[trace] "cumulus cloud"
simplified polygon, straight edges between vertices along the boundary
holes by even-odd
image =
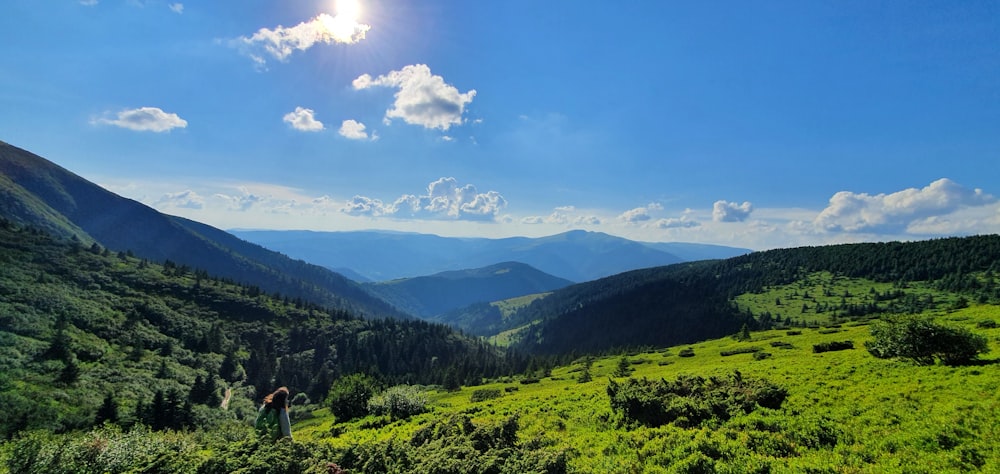
[[[753,209],[751,202],[744,202],[741,204],[734,202],[728,202],[724,200],[714,202],[712,216],[714,221],[719,222],[741,222],[747,220]]]
[[[555,208],[552,213],[547,216],[529,216],[521,219],[521,224],[544,224],[567,225],[599,225],[602,223],[601,219],[593,215],[578,215],[575,206],[561,206]]]
[[[432,219],[471,220],[495,220],[502,209],[506,208],[507,202],[496,190],[481,193],[472,185],[460,186],[454,178],[444,177],[429,184],[425,195],[403,195],[390,204],[377,199],[361,196],[357,196],[346,202],[340,211],[350,215],[377,217],[381,216],[410,217]]]
[[[204,198],[194,191],[190,190],[186,190],[175,193],[168,193],[163,195],[154,203],[154,207],[168,207],[190,209],[200,209],[204,208],[205,202]]]
[[[185,128],[188,122],[177,115],[173,113],[167,113],[156,107],[139,107],[141,108],[123,110],[117,113],[115,118],[105,118],[97,119],[95,123],[108,124],[136,131],[145,131],[162,132],[169,131],[175,128]]]
[[[355,22],[355,18],[343,14],[335,16],[323,13],[314,18],[293,27],[278,26],[274,29],[262,28],[249,37],[244,36],[234,40],[233,44],[240,48],[261,67],[266,63],[265,55],[284,62],[295,50],[304,51],[319,43],[328,44],[336,43],[347,44],[356,43],[364,39],[371,26]]]
[[[366,127],[363,123],[353,120],[344,120],[338,132],[343,137],[353,140],[367,140],[365,139],[377,140],[378,135],[373,132],[370,136],[366,131]]]
[[[686,215],[679,218],[672,218],[660,219],[655,222],[655,226],[661,229],[688,228],[699,227],[701,224],[697,221],[691,219]]]
[[[314,112],[312,109],[297,107],[294,111],[283,116],[283,121],[290,124],[295,129],[301,131],[321,131],[325,128],[323,123],[315,119]]]
[[[222,200],[227,203],[227,207],[229,210],[245,212],[250,210],[255,205],[264,202],[265,198],[252,192],[247,187],[240,187],[241,195],[231,195],[219,193],[215,194],[214,197]]]
[[[170,10],[178,14],[182,14],[184,9],[184,5],[181,3],[172,3],[167,6],[171,9]]]
[[[466,104],[470,103],[476,94],[475,89],[461,94],[455,86],[446,83],[441,76],[433,75],[429,67],[423,64],[405,66],[400,70],[373,78],[368,73],[358,77],[351,83],[357,91],[373,87],[388,87],[397,89],[393,106],[386,111],[385,118],[387,122],[396,117],[411,125],[418,125],[431,129],[448,130],[451,126],[463,124],[463,115]]]
[[[651,211],[659,211],[663,210],[663,206],[659,203],[653,202],[644,207],[640,207],[628,210],[619,215],[618,219],[631,224],[636,224],[652,220]]]
[[[830,198],[828,206],[815,218],[814,224],[825,231],[858,232],[886,232],[893,233],[903,231],[912,226],[916,229],[941,227],[945,220],[944,216],[965,208],[983,206],[996,202],[996,198],[980,189],[969,189],[943,177],[920,189],[911,188],[889,194],[870,195],[866,193],[855,193],[843,190]]]

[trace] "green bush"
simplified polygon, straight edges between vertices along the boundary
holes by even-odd
[[[707,421],[716,420],[724,421],[739,413],[749,413],[758,407],[779,408],[787,396],[787,390],[763,379],[744,379],[737,370],[728,378],[711,377],[707,379],[699,376],[679,376],[675,381],[639,379],[629,379],[619,384],[611,380],[607,389],[613,411],[621,413],[628,420],[655,427],[671,423],[683,427],[697,426]]]
[[[853,341],[832,341],[813,345],[813,353],[819,353],[853,349],[854,347]]]
[[[872,324],[870,330],[873,339],[866,343],[867,350],[874,356],[880,358],[898,358],[909,359],[921,365],[929,365],[940,359],[946,365],[959,365],[968,364],[977,359],[978,355],[989,352],[988,341],[984,336],[973,333],[965,329],[941,325],[925,318],[909,317],[891,321],[879,321]]]
[[[387,415],[394,419],[403,419],[425,412],[427,408],[428,399],[425,393],[415,386],[405,385],[396,385],[371,398],[368,403],[368,412],[377,415]]]
[[[476,389],[472,394],[470,399],[472,403],[484,401],[501,397],[502,393],[499,389]]]
[[[762,348],[755,346],[750,346],[752,347],[747,347],[730,350],[721,351],[720,354],[724,357],[741,354],[761,352]]]
[[[326,402],[338,422],[342,422],[365,416],[368,412],[368,402],[381,388],[381,384],[371,376],[359,373],[342,377],[333,383],[326,398]]]
[[[753,358],[755,360],[764,360],[768,358],[772,357],[772,354],[767,352],[760,351],[754,353]]]
[[[681,357],[694,357],[695,353],[694,354],[694,349],[690,347],[689,347],[679,351],[678,356]]]
[[[418,429],[409,441],[397,440],[351,446],[340,458],[339,464],[353,473],[382,473],[386,472],[433,473],[565,473],[568,469],[566,452],[537,442],[518,443],[519,426],[516,415],[492,424],[475,425],[467,415],[457,415],[436,420]]]

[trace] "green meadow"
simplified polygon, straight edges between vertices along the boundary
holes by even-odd
[[[677,347],[626,354],[632,378],[671,379],[686,375],[729,377],[737,370],[744,378],[763,378],[787,389],[788,397],[779,409],[762,408],[721,421],[683,428],[670,424],[653,428],[628,421],[611,409],[607,389],[622,356],[599,357],[593,361],[591,382],[579,383],[582,362],[556,368],[536,383],[521,383],[515,378],[454,391],[433,390],[430,394],[430,411],[404,420],[373,423],[372,417],[340,424],[323,408],[294,426],[299,437],[331,444],[337,450],[348,450],[351,446],[411,439],[418,430],[437,419],[465,415],[476,425],[491,425],[516,415],[519,441],[565,454],[571,472],[938,472],[1000,471],[1000,373],[988,355],[980,365],[955,367],[941,365],[921,366],[905,361],[876,359],[863,348],[870,331],[865,323],[848,323],[837,326],[753,332],[749,341],[726,338]],[[966,328],[988,337],[993,354],[1000,348],[1000,329],[979,327],[979,322],[1000,320],[1000,307],[980,304],[938,316],[939,323]],[[851,340],[855,348],[814,354],[813,345]],[[500,397],[472,403],[474,392],[493,389]],[[680,357],[681,350],[692,349],[694,356]]]
[[[634,272],[537,299],[536,295],[500,304],[513,326],[531,322],[531,342],[543,342],[561,327],[565,343],[582,347],[579,338],[610,339],[615,331],[657,340],[692,340],[700,326],[724,321],[723,337],[670,347],[644,346],[588,353],[499,351],[500,342],[521,348],[518,330],[478,339],[423,321],[365,320],[228,282],[173,264],[160,265],[93,246],[54,241],[39,231],[0,226],[9,235],[0,257],[11,265],[1,279],[0,397],[7,414],[1,419],[0,473],[371,473],[925,473],[1000,472],[1000,311],[994,239],[939,240],[921,244],[843,246],[753,254],[740,259]],[[264,440],[251,427],[259,399],[278,383],[292,390],[293,440]],[[725,304],[727,319],[711,318]]]

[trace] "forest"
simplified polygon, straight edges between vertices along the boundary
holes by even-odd
[[[7,411],[0,424],[0,472],[489,472],[957,472],[999,470],[1000,377],[990,356],[1000,344],[999,237],[983,236],[908,243],[864,244],[768,251],[721,261],[694,262],[631,272],[529,298],[511,314],[540,321],[510,350],[439,324],[407,319],[364,319],[347,311],[262,290],[171,261],[155,262],[0,219],[0,400]],[[250,425],[263,395],[281,385],[290,388],[294,439],[275,443],[258,437]]]
[[[0,225],[0,260],[4,269],[0,283],[0,369],[0,401],[8,408],[0,428],[0,436],[7,439],[21,431],[40,428],[59,433],[93,426],[100,405],[110,402],[126,425],[151,420],[150,407],[193,405],[196,418],[180,425],[211,425],[221,421],[206,405],[217,404],[225,389],[233,396],[226,418],[238,419],[259,397],[282,384],[306,400],[321,400],[335,378],[361,372],[376,375],[391,384],[472,384],[482,379],[523,370],[527,358],[503,353],[485,342],[459,334],[445,326],[416,320],[363,319],[340,310],[327,309],[300,299],[266,294],[256,286],[242,285],[169,261],[158,264],[76,241],[55,239],[42,231],[2,221]]]

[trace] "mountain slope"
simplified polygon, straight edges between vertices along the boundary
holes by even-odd
[[[159,262],[169,261],[205,270],[210,274],[256,285],[269,292],[280,292],[291,297],[298,297],[367,315],[405,317],[403,313],[364,292],[357,284],[326,269],[295,260],[239,239],[218,229],[188,220],[165,215],[136,201],[120,197],[36,155],[0,141],[0,173],[4,215],[15,222],[36,226],[63,236],[75,236],[83,242],[96,242],[114,251],[130,251],[140,257]]]
[[[798,317],[805,311],[815,312],[821,303],[833,317],[852,318],[916,309],[941,308],[943,303],[921,289],[928,288],[962,294],[969,301],[1000,302],[1000,236],[988,235],[904,243],[899,242],[840,245],[771,250],[723,260],[686,263],[629,272],[564,288],[521,309],[512,318],[522,321],[543,321],[528,332],[518,345],[525,350],[544,353],[591,352],[622,346],[659,346],[688,343],[732,334],[744,324],[754,327],[768,327],[776,322],[772,313],[748,314],[734,303],[736,296],[760,293],[771,287],[802,282],[815,272],[827,272],[835,277],[896,284],[896,290],[879,292],[870,284],[863,295],[833,294],[829,287],[819,289],[829,301],[818,302],[815,296],[803,307],[786,308],[785,318]]]
[[[65,239],[58,239],[36,228],[22,226],[0,216],[0,399],[8,412],[0,420],[0,440],[24,429],[48,429],[59,432],[90,426],[105,394],[114,394],[123,422],[157,422],[136,419],[138,409],[160,391],[197,405],[195,413],[202,424],[216,423],[222,419],[244,420],[252,415],[262,394],[282,384],[317,401],[326,394],[334,377],[360,372],[377,374],[392,382],[441,383],[449,370],[460,381],[496,375],[506,360],[494,348],[442,326],[421,321],[389,319],[363,320],[349,313],[299,301],[287,302],[256,291],[252,286],[236,284],[171,264],[163,265]],[[218,410],[223,386],[234,389],[228,410]],[[209,393],[197,397],[198,380],[209,381]]]
[[[366,284],[366,288],[395,306],[420,317],[427,318],[476,303],[496,301],[518,296],[549,291],[567,286],[573,282],[544,273],[528,265],[516,262],[506,262],[475,269],[444,272],[428,276]]]
[[[471,238],[451,238],[422,234],[374,231],[338,232],[232,230],[233,234],[272,249],[330,268],[349,268],[371,280],[380,281],[421,276],[457,269],[488,266],[500,262],[515,261],[527,264],[546,273],[575,282],[588,281],[634,269],[658,266],[689,260],[726,257],[749,252],[745,249],[705,245],[640,243],[598,232],[574,231],[541,238],[518,237],[499,239]],[[688,257],[682,258],[670,252],[671,244]]]

